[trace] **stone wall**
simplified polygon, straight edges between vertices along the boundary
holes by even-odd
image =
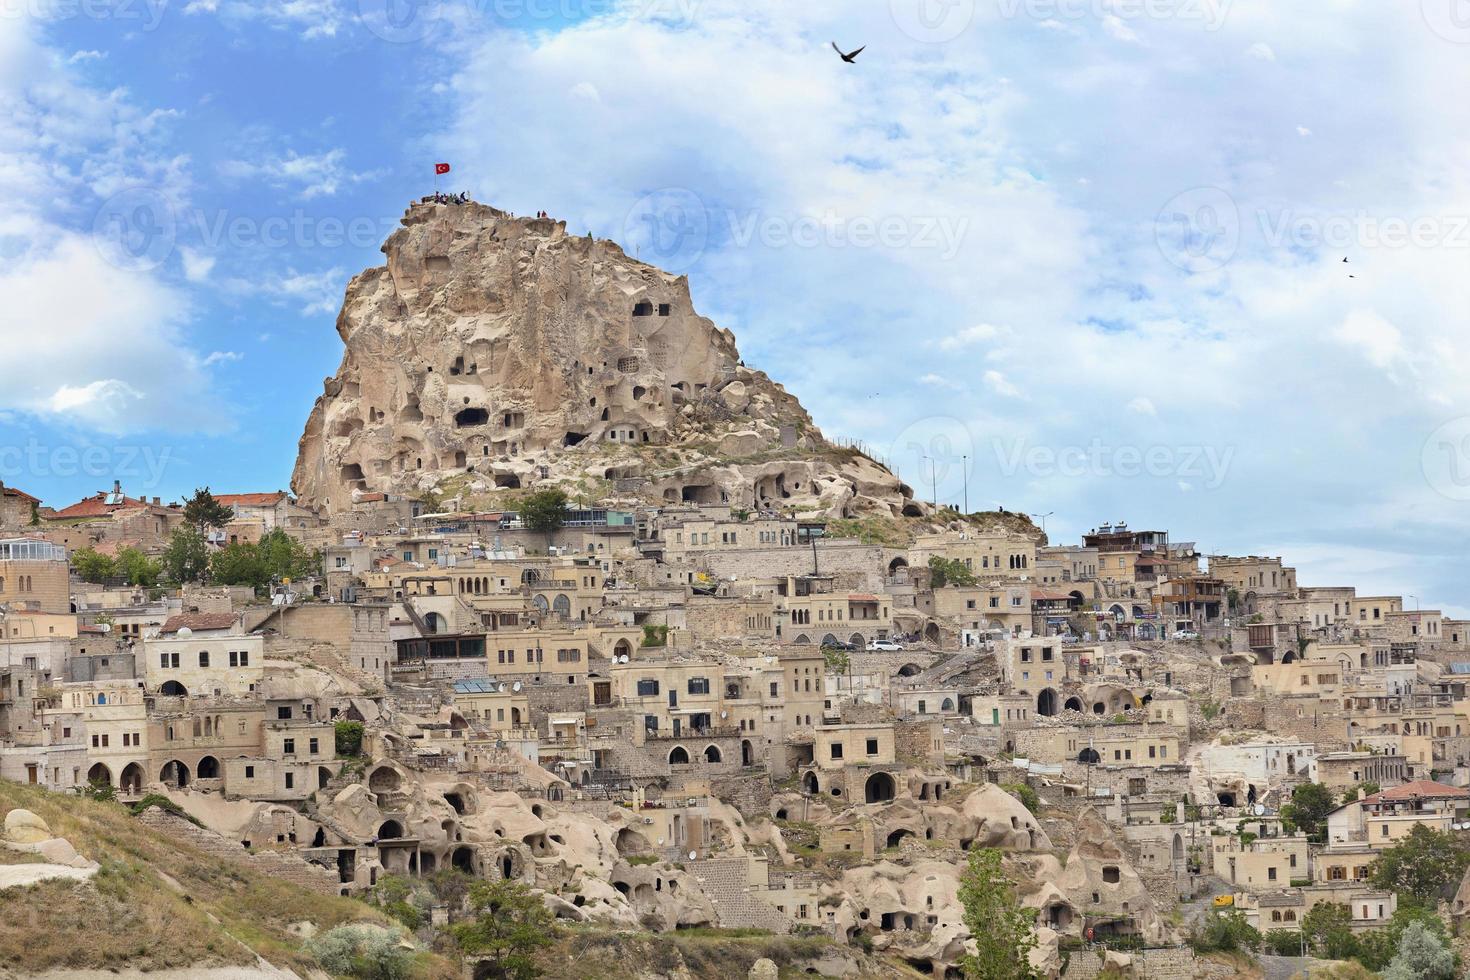
[[[339,894],[342,887],[335,872],[303,860],[293,853],[264,850],[248,850],[216,833],[152,806],[137,818],[140,822],[178,842],[223,860],[243,866],[259,874],[289,881],[308,890],[322,894]]]
[[[744,579],[810,575],[813,567],[812,548],[771,547],[709,552],[696,556],[693,566],[720,579]],[[879,546],[867,545],[855,540],[838,539],[819,542],[817,549],[818,574],[835,576],[837,590],[881,591],[889,553],[900,554]]]

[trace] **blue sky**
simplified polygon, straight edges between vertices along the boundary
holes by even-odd
[[[455,165],[448,186],[522,214],[543,209],[688,276],[699,310],[735,332],[745,357],[796,392],[830,436],[863,440],[929,495],[1043,514],[1054,538],[1070,539],[1102,520],[1165,528],[1212,551],[1283,554],[1306,584],[1354,584],[1465,611],[1464,541],[1470,495],[1469,188],[1465,172],[1470,33],[1450,0],[1284,4],[1255,0],[885,0],[788,4],[715,0],[0,0],[0,335],[7,353],[0,395],[0,478],[61,506],[120,477],[129,492],[173,498],[203,483],[228,492],[285,488],[307,409],[341,356],[333,318],[347,279],[370,264],[410,197],[430,190],[435,159]],[[828,42],[867,47],[855,66],[839,63]]]

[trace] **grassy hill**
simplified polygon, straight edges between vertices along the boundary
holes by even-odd
[[[120,804],[93,801],[0,780],[0,814],[20,806],[44,818],[55,835],[68,839],[78,852],[102,865],[97,875],[87,883],[45,882],[28,888],[6,890],[0,900],[0,975],[38,972],[50,969],[172,969],[254,965],[259,957],[304,976],[314,964],[291,925],[308,921],[321,931],[348,922],[386,922],[379,911],[354,899],[320,895],[201,852],[142,825]],[[431,980],[459,976],[457,965],[425,952],[415,959],[415,975]],[[19,862],[33,859],[0,850],[0,862]]]

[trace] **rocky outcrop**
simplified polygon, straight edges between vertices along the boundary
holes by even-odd
[[[336,327],[347,349],[337,374],[327,379],[302,435],[291,486],[304,505],[340,512],[366,491],[495,498],[497,490],[563,484],[592,496],[711,503],[832,515],[922,513],[907,487],[882,466],[859,453],[829,445],[796,398],[764,374],[743,365],[733,336],[693,310],[687,281],[630,258],[611,241],[568,235],[561,221],[519,218],[478,203],[456,205],[428,202],[414,203],[383,247],[387,265],[362,272],[349,284]]]

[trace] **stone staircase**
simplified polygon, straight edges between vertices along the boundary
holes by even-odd
[[[687,862],[686,867],[700,883],[715,909],[720,926],[724,928],[760,928],[779,934],[787,933],[790,929],[790,923],[786,916],[752,890],[754,886],[749,885],[749,861],[742,857]]]

